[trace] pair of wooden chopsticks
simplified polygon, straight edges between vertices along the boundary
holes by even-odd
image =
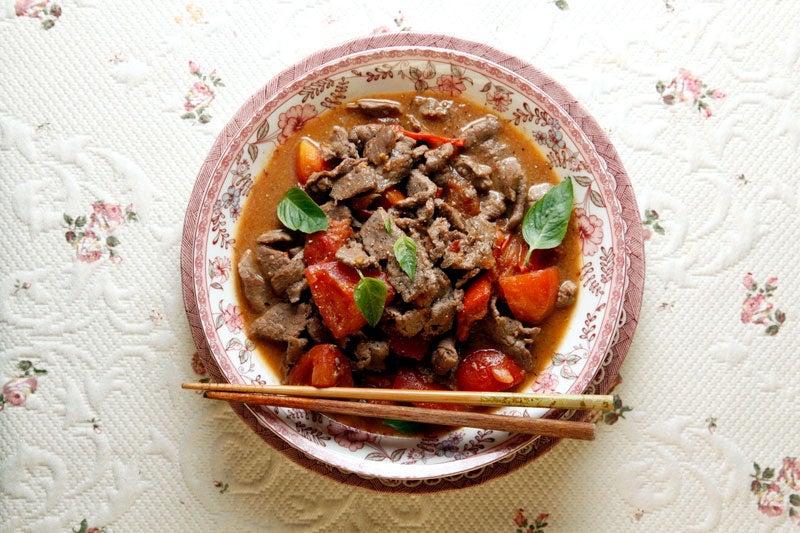
[[[582,409],[613,410],[613,397],[605,395],[572,395],[513,393],[499,393],[334,387],[322,389],[306,386],[259,385],[191,382],[182,384],[182,388],[205,391],[206,398],[247,404],[306,409],[324,413],[354,415],[366,417],[409,421],[440,425],[470,427],[563,438],[594,440],[595,428],[593,423],[537,418],[510,416],[486,413],[367,403],[353,400],[377,400],[403,402],[441,403],[484,406],[512,406],[578,410]]]

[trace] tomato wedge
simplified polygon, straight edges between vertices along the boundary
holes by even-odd
[[[544,269],[514,275],[500,276],[499,281],[500,289],[505,300],[514,317],[525,324],[529,325],[539,323],[552,313],[555,308],[558,292],[560,277],[558,267],[549,267]]]
[[[305,270],[305,274],[314,302],[319,310],[323,322],[336,338],[342,338],[358,331],[368,323],[356,305],[354,295],[354,289],[360,278],[356,269],[338,261],[329,261],[308,266]],[[394,297],[395,291],[382,272],[371,277],[376,277],[382,280],[387,286],[387,304]]]
[[[515,361],[501,351],[494,349],[481,349],[469,353],[460,363],[455,372],[456,383],[458,390],[496,392],[505,391],[519,384],[525,378],[525,373]]]
[[[346,356],[334,344],[321,344],[313,347],[299,359],[297,363],[293,366],[287,375],[286,381],[287,385],[309,385],[320,388],[337,386],[344,387],[350,387],[354,385],[350,363]]]
[[[329,225],[327,230],[314,233],[307,235],[305,244],[303,257],[306,265],[312,265],[317,263],[334,261],[336,252],[353,236],[353,231],[348,220],[340,220],[330,220]]]
[[[296,168],[295,168],[299,184],[304,185],[312,173],[324,170],[325,165],[321,148],[313,141],[306,137],[302,137],[297,145]]]
[[[397,389],[426,390],[448,390],[445,387],[435,383],[431,383],[425,380],[420,373],[413,369],[407,368],[402,368],[396,375],[393,383],[392,388]],[[451,410],[461,410],[464,408],[455,404],[446,404],[423,402],[412,402],[412,405],[419,407],[436,409]]]
[[[463,342],[468,338],[471,325],[475,322],[485,317],[488,311],[488,306],[492,292],[492,281],[489,271],[474,279],[464,293],[462,309],[457,313],[457,322],[456,339]]]

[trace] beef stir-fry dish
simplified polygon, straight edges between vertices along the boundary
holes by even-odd
[[[249,195],[239,223],[235,249],[240,293],[248,334],[288,384],[494,391],[515,389],[546,366],[565,331],[578,288],[580,249],[572,214],[573,202],[571,179],[560,180],[535,145],[511,125],[469,100],[404,92],[357,100],[313,118],[277,149]]]

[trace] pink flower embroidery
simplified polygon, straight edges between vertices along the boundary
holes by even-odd
[[[766,489],[761,491],[758,500],[758,507],[761,512],[768,516],[780,516],[784,511],[785,504],[784,501],[784,496],[778,484],[776,483],[771,483]]]
[[[291,135],[297,131],[309,120],[317,116],[317,110],[313,105],[309,104],[298,105],[289,108],[287,111],[279,115],[278,126],[281,130],[276,141],[280,144],[284,143]]]
[[[60,5],[50,0],[17,0],[15,3],[15,14],[18,18],[23,16],[35,19],[41,20],[42,29],[48,30],[54,26],[57,19],[61,17],[62,11]]]
[[[786,319],[785,313],[773,304],[772,299],[777,288],[778,279],[774,277],[769,277],[763,287],[759,285],[751,273],[747,273],[743,278],[742,283],[747,292],[741,308],[741,322],[747,324],[756,324],[766,326],[765,331],[766,335],[775,336]]]
[[[721,89],[707,89],[705,83],[686,69],[680,68],[678,71],[678,75],[667,84],[661,81],[656,82],[656,90],[661,96],[662,102],[668,105],[673,105],[680,102],[686,102],[691,101],[692,104],[704,118],[708,118],[713,115],[708,103],[708,99],[723,99],[726,95]]]
[[[96,202],[92,204],[93,212],[90,218],[90,227],[98,227],[108,233],[112,233],[125,222],[124,214],[121,208],[118,204],[114,204],[101,202]]]
[[[0,396],[0,412],[2,412],[6,404],[12,406],[21,406],[25,404],[28,397],[36,391],[38,387],[38,381],[36,377],[47,374],[47,370],[35,367],[31,361],[27,360],[22,360],[18,362],[17,366],[21,374],[10,380],[3,387]]]
[[[4,403],[14,406],[21,406],[25,404],[28,396],[36,391],[38,384],[36,377],[22,377],[10,381],[4,385],[2,390]]]
[[[466,86],[462,78],[451,75],[441,75],[437,81],[437,89],[441,92],[449,96],[457,96],[466,90]]]
[[[514,519],[514,523],[519,527],[522,527],[525,522],[526,524],[526,516],[523,508],[518,508],[515,513]]]
[[[188,112],[192,112],[200,108],[204,109],[210,105],[215,96],[213,91],[205,83],[198,81],[191,86],[185,98],[184,109]]]
[[[103,257],[103,246],[94,231],[89,230],[84,233],[82,238],[77,242],[76,249],[76,255],[79,261],[86,263],[92,263]]]
[[[82,215],[75,217],[65,214],[63,218],[67,225],[65,236],[66,241],[75,249],[77,260],[86,263],[94,263],[107,255],[112,263],[119,264],[123,261],[116,249],[120,242],[117,236],[113,235],[120,227],[131,221],[138,221],[138,217],[129,203],[124,209],[118,204],[107,203],[102,201],[92,202],[92,212],[89,217]]]
[[[603,238],[602,220],[598,217],[594,215],[587,215],[583,208],[575,208],[575,215],[578,221],[579,236],[581,240],[583,255],[594,255],[598,250]]]
[[[795,457],[784,457],[782,465],[776,481],[785,483],[786,486],[794,490],[800,490],[800,461]]]
[[[180,117],[204,124],[210,121],[212,117],[207,111],[216,96],[214,89],[216,87],[225,86],[221,79],[214,70],[206,74],[196,62],[189,60],[189,73],[199,79],[191,85],[184,98],[184,107],[185,113]]]
[[[243,321],[243,317],[239,307],[232,304],[228,304],[227,308],[223,310],[223,318],[225,326],[234,334],[241,332],[244,326]]]

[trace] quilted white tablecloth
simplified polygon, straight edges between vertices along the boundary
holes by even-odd
[[[800,372],[798,303],[800,299],[800,5],[791,1],[728,2],[679,0],[474,2],[341,2],[4,0],[0,6],[0,223],[4,233],[0,270],[0,531],[800,531]],[[178,384],[205,376],[189,333],[181,295],[179,253],[185,207],[197,173],[217,133],[241,104],[272,76],[316,50],[371,33],[410,31],[448,34],[485,43],[519,56],[561,82],[598,120],[616,146],[633,184],[646,234],[647,275],[638,328],[620,375],[619,408],[599,421],[596,442],[563,442],[517,471],[466,489],[418,494],[385,493],[342,484],[303,468],[267,444],[226,405],[202,400]]]

